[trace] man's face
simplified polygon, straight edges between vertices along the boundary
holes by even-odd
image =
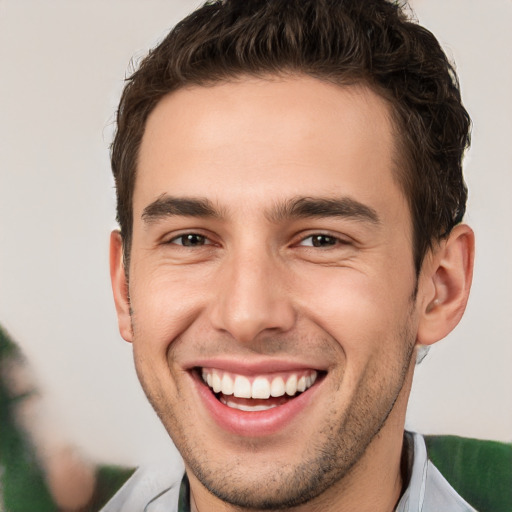
[[[149,398],[183,456],[190,474],[218,497],[243,506],[264,507],[304,502],[338,482],[357,466],[379,435],[385,435],[392,418],[398,418],[393,427],[400,433],[411,376],[411,361],[418,321],[414,298],[415,280],[412,252],[411,218],[406,201],[394,177],[394,135],[386,102],[364,87],[339,87],[306,77],[284,79],[243,79],[210,87],[189,87],[163,98],[149,118],[141,147],[134,197],[134,217],[129,289],[133,326],[125,325],[125,337],[133,342],[136,370]]]

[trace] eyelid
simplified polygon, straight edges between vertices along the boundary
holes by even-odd
[[[333,233],[329,231],[317,230],[319,231],[311,231],[306,234],[301,234],[297,242],[292,245],[304,247],[315,247],[312,245],[303,245],[303,242],[315,236],[322,236],[334,239],[337,242],[331,247],[335,247],[341,245],[349,245],[354,242],[347,236],[341,236],[343,235]]]
[[[183,243],[176,243],[177,240],[183,239],[190,235],[192,235],[203,238],[203,242],[202,244],[198,244],[198,246],[211,245],[212,245],[212,242],[206,237],[197,233],[186,233],[172,238],[166,243],[174,245],[185,247],[187,246]]]
[[[195,235],[201,237],[205,239],[205,243],[203,244],[208,246],[213,245],[216,243],[213,239],[212,235],[204,232],[204,230],[198,229],[186,229],[181,231],[168,234],[161,239],[161,243],[165,245],[174,245],[180,247],[187,247],[182,243],[176,243],[176,240],[186,237],[188,235]]]

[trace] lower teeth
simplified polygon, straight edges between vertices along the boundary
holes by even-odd
[[[251,399],[237,398],[232,395],[225,395],[221,393],[215,394],[215,395],[220,402],[228,407],[239,410],[249,412],[255,412],[268,410],[284,404],[297,396],[292,397],[285,395],[279,398],[261,399]]]
[[[272,408],[277,407],[277,404],[273,404],[265,405],[261,404],[252,406],[250,405],[242,404],[231,401],[224,398],[220,398],[221,403],[231,408],[237,409],[242,411],[251,412],[263,411],[268,410]]]

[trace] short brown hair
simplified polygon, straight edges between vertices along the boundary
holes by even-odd
[[[178,24],[157,47],[153,49],[127,81],[117,113],[117,130],[112,146],[111,159],[117,192],[117,218],[122,232],[126,270],[128,270],[133,218],[133,194],[137,170],[137,160],[147,118],[162,97],[186,85],[209,85],[246,75],[255,76],[301,74],[342,85],[357,83],[366,84],[390,103],[398,136],[397,144],[399,155],[398,180],[409,203],[413,225],[413,252],[417,273],[427,251],[435,241],[445,237],[464,215],[467,193],[462,174],[462,156],[470,141],[470,118],[462,104],[455,71],[432,33],[409,19],[398,2],[383,0],[219,0],[208,2]]]

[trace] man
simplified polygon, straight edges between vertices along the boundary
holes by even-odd
[[[469,118],[461,103],[456,76],[433,35],[408,19],[396,4],[382,0],[300,0],[229,0],[207,4],[180,23],[146,58],[125,87],[118,114],[118,129],[112,148],[112,167],[116,181],[120,230],[111,236],[111,273],[121,335],[133,345],[137,373],[146,394],[183,457],[186,477],[173,466],[138,471],[104,510],[174,510],[223,511],[246,510],[343,511],[472,511],[427,459],[422,437],[403,432],[407,402],[418,354],[455,328],[465,309],[472,277],[474,237],[470,228],[461,223],[467,198],[460,163],[469,141]]]

